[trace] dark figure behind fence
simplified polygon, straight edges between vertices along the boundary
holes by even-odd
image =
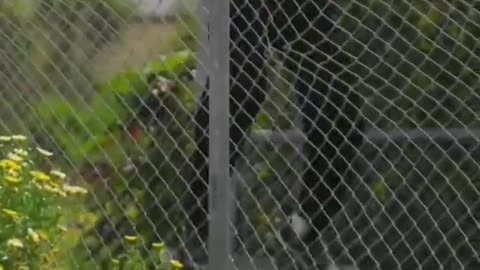
[[[299,200],[301,212],[295,215],[301,217],[302,231],[300,236],[305,244],[313,242],[342,208],[341,200],[345,191],[345,179],[353,176],[350,165],[362,141],[359,117],[360,97],[352,87],[355,77],[347,70],[349,58],[328,37],[336,32],[335,23],[341,11],[334,1],[320,0],[263,1],[247,0],[232,0],[230,10],[231,21],[230,30],[230,113],[231,117],[230,136],[230,166],[234,164],[239,155],[239,149],[264,100],[270,85],[266,75],[267,53],[267,45],[287,53],[286,67],[293,76],[294,89],[298,94],[298,105],[302,111],[304,133],[307,137],[307,142],[304,148],[309,164],[302,177],[304,184]],[[206,244],[208,229],[207,217],[208,209],[208,160],[209,153],[208,138],[208,96],[205,91],[201,97],[199,108],[195,116],[195,133],[198,149],[192,156],[194,176],[190,180],[190,188],[195,198],[185,209],[191,209],[189,219],[195,227],[197,236]]]

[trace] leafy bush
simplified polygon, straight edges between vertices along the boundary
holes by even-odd
[[[66,174],[57,169],[52,169],[47,173],[37,167],[39,158],[50,160],[54,154],[39,147],[33,148],[27,144],[25,136],[21,135],[13,136],[0,136],[0,152],[1,156],[0,165],[1,180],[0,185],[0,258],[0,269],[77,269],[82,264],[73,254],[73,248],[78,244],[81,237],[81,232],[75,232],[75,226],[83,226],[87,228],[95,222],[91,219],[89,224],[81,213],[85,212],[82,201],[88,194],[88,190],[82,187],[68,184]],[[139,270],[152,269],[162,270],[183,268],[182,264],[168,256],[165,244],[161,242],[152,243],[147,257],[141,252],[145,247],[144,242],[138,236],[125,236],[123,240],[126,246],[126,253],[110,261],[111,269],[126,269]]]
[[[151,90],[151,86],[146,79],[153,74],[163,76],[170,80],[178,82],[173,90],[175,96],[170,97],[168,102],[173,103],[175,99],[181,104],[169,104],[173,106],[183,106],[192,109],[194,105],[194,97],[184,82],[180,82],[178,78],[180,73],[193,68],[194,60],[192,51],[184,50],[154,59],[143,67],[130,69],[116,75],[110,80],[100,85],[99,90],[88,102],[84,101],[73,102],[62,97],[56,96],[51,96],[43,102],[37,103],[34,109],[34,113],[28,122],[35,123],[41,122],[43,125],[33,130],[37,140],[47,144],[58,152],[63,152],[62,156],[68,160],[69,165],[80,168],[87,159],[91,162],[105,159],[106,153],[113,163],[124,161],[126,151],[125,146],[129,144],[124,141],[124,133],[118,133],[126,122],[135,117],[135,113]],[[172,112],[177,108],[170,108]]]
[[[124,238],[126,246],[126,252],[116,258],[112,258],[110,263],[113,269],[118,270],[144,270],[148,269],[161,270],[178,270],[183,268],[183,264],[177,260],[171,258],[167,251],[165,243],[159,242],[152,243],[150,248],[147,251],[147,256],[144,256],[142,253],[146,248],[145,244],[140,237],[127,235]]]
[[[28,123],[41,123],[32,130],[36,141],[55,152],[56,161],[63,166],[75,180],[87,182],[95,199],[89,201],[89,206],[95,213],[96,227],[89,235],[82,235],[83,243],[78,248],[77,256],[88,257],[89,265],[96,265],[101,261],[110,260],[111,255],[121,251],[123,247],[117,236],[111,236],[100,229],[111,223],[115,232],[126,233],[119,223],[137,223],[135,230],[150,238],[152,227],[139,225],[148,219],[150,214],[141,210],[149,208],[152,192],[156,194],[162,205],[169,209],[182,210],[174,206],[178,201],[171,189],[179,193],[184,192],[183,182],[178,173],[180,166],[186,162],[184,153],[192,150],[189,117],[195,107],[195,96],[191,82],[184,79],[181,74],[193,70],[195,61],[193,53],[189,50],[181,50],[152,60],[144,66],[127,70],[116,75],[110,80],[98,86],[98,92],[87,102],[72,102],[57,96],[51,96],[45,102],[37,103]],[[136,113],[154,87],[155,81],[148,80],[152,78],[161,77],[173,83],[167,94],[161,97],[161,105],[165,112],[163,120],[163,132],[153,132],[135,142],[131,141],[124,129],[126,123],[136,117]],[[167,239],[173,225],[168,221],[173,219],[174,212],[156,219],[157,232]],[[123,169],[130,160],[134,162],[136,169],[128,172]],[[97,171],[103,169],[105,165],[111,173],[103,174],[101,178],[96,177]],[[96,258],[91,258],[90,252],[96,253]],[[118,243],[111,244],[111,240]]]

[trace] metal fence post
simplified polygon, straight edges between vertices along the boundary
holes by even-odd
[[[208,246],[210,270],[226,270],[233,269],[231,258],[231,232],[230,228],[232,196],[233,196],[231,178],[229,172],[229,0],[221,1],[208,1],[211,18],[209,43],[211,60],[209,70],[210,83],[209,96],[209,145],[210,149],[209,164],[209,197],[210,217]]]

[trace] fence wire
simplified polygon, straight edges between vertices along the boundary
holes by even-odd
[[[184,0],[60,0],[0,1],[0,51],[1,135],[25,134],[34,144],[55,154],[39,164],[41,172],[59,168],[68,175],[63,181],[86,188],[89,193],[80,203],[61,205],[61,223],[64,233],[46,247],[29,243],[19,236],[26,258],[13,251],[11,220],[0,219],[0,264],[8,269],[99,269],[192,269],[207,267],[207,259],[218,260],[209,266],[225,265],[225,254],[229,254],[232,269],[480,269],[480,13],[478,1],[376,0],[266,0],[230,0],[229,11],[214,7],[214,1]],[[229,163],[233,201],[228,225],[208,209],[228,211],[229,202],[212,199],[213,184],[221,183],[222,163]],[[45,203],[31,201],[39,215],[17,220],[16,232],[31,235],[37,221],[49,214]],[[219,100],[219,86],[228,76],[230,106],[212,105],[215,112],[224,107],[223,114],[209,115],[209,101]],[[226,133],[216,133],[210,138],[209,128],[223,126],[218,120],[229,115],[229,146],[221,144]],[[11,194],[0,188],[2,208],[17,210]],[[219,160],[223,153],[208,153],[229,147],[229,161]],[[9,171],[3,171],[1,187],[12,179]],[[222,50],[222,37],[230,41],[228,54]],[[229,34],[219,19],[229,16]],[[229,69],[218,68],[215,63],[229,63]],[[211,228],[230,228],[232,240],[226,230],[215,231]],[[209,249],[207,243],[226,244]]]

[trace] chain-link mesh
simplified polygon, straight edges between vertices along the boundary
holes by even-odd
[[[206,265],[206,258],[217,259],[219,254],[207,253],[207,242],[218,235],[209,233],[209,221],[217,222],[208,212],[210,168],[219,168],[209,161],[209,149],[217,149],[209,141],[209,100],[216,100],[209,84],[229,75],[230,92],[230,170],[234,195],[231,256],[234,269],[480,269],[480,143],[480,42],[480,3],[467,0],[290,0],[230,0],[230,11],[212,8],[215,1],[183,0],[15,0],[0,2],[0,17],[1,135],[25,134],[37,145],[55,154],[38,166],[43,171],[59,168],[68,175],[64,182],[85,187],[90,192],[80,205],[61,205],[63,233],[44,250],[20,237],[23,252],[7,233],[13,222],[2,217],[0,233],[0,265],[13,269],[30,264],[21,258],[39,259],[30,269],[167,269]],[[230,53],[212,50],[221,40],[216,12],[229,12]],[[35,219],[48,214],[44,200],[32,202],[40,214],[17,220],[18,233],[34,236]],[[18,187],[12,194],[0,191],[3,211],[9,216]],[[11,154],[0,163],[3,170],[2,188],[13,179],[5,160],[14,161]],[[230,70],[209,72],[217,61],[228,61]],[[41,254],[39,250],[55,251],[58,256]],[[18,255],[28,251],[29,257]]]

